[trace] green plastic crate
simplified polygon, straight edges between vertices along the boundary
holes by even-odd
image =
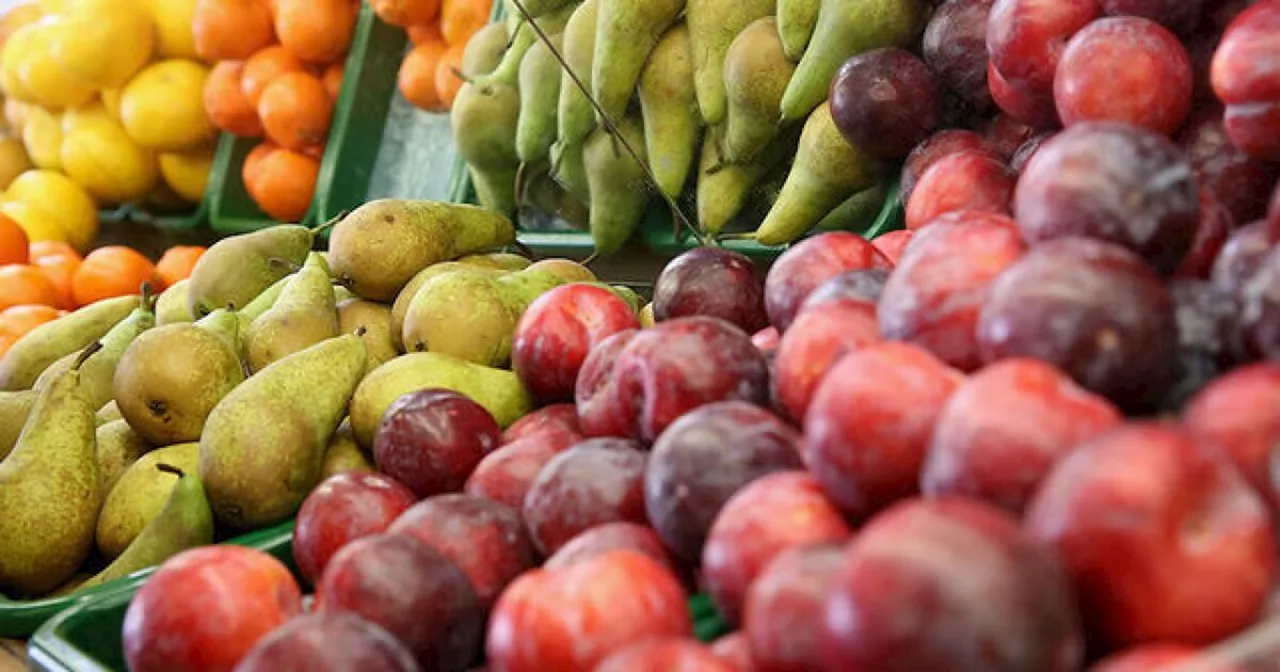
[[[209,189],[213,193],[210,208],[210,225],[218,234],[231,235],[246,233],[273,226],[278,223],[260,209],[249,196],[242,178],[242,167],[247,156],[260,141],[256,139],[240,138],[224,132],[219,141],[213,166],[215,179],[211,180]],[[314,221],[314,198],[312,207],[300,224],[308,225]]]

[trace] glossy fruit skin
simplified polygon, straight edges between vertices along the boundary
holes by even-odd
[[[1234,144],[1251,156],[1272,161],[1280,161],[1280,135],[1276,132],[1280,124],[1280,86],[1276,85],[1276,72],[1269,56],[1274,48],[1274,32],[1280,28],[1280,3],[1271,0],[1256,3],[1238,15],[1227,28],[1212,60],[1211,81],[1216,95],[1227,105],[1225,121],[1227,132]]]
[[[721,318],[734,324],[748,333],[754,333],[769,325],[763,302],[764,285],[751,260],[742,254],[721,248],[699,247],[682,254],[667,264],[659,275],[654,286],[653,306],[655,319],[660,322],[679,317],[704,315]]]
[[[479,404],[456,392],[440,389],[428,389],[409,393],[397,399],[384,415],[375,435],[373,450],[375,461],[380,470],[405,484],[420,498],[461,491],[466,481],[483,457],[494,450],[501,442],[502,430],[492,416]]]
[[[798,671],[821,668],[820,630],[823,625],[825,604],[844,568],[845,544],[825,543],[788,549],[776,556],[750,586],[745,600],[742,630],[747,638],[754,668],[775,672]]]
[[[321,668],[335,670],[358,670],[372,672],[417,672],[420,668],[409,650],[384,629],[353,614],[341,612],[321,612],[304,614],[290,621],[262,640],[236,667],[237,672],[304,672]]]
[[[977,211],[1002,215],[1010,215],[1018,176],[1000,156],[985,150],[962,150],[941,158],[921,175],[906,206],[906,225],[909,230],[918,230],[927,226],[941,216],[962,211]]]
[[[843,64],[831,82],[829,96],[833,120],[843,136],[850,144],[874,157],[882,159],[896,159],[904,157],[938,125],[941,102],[941,96],[934,74],[924,62],[909,52],[895,48],[873,50],[853,56]]]
[[[383,532],[418,499],[407,487],[384,475],[369,473],[347,473],[334,476],[321,483],[304,501],[296,518],[293,543],[294,558],[304,578],[313,586],[318,581],[329,560],[346,544],[358,538]]]
[[[924,172],[941,158],[966,149],[980,149],[995,153],[994,147],[979,133],[963,129],[948,129],[939,131],[917,145],[908,155],[904,162],[899,182],[901,196],[904,202],[908,202],[916,185]]]
[[[986,79],[987,65],[986,30],[989,16],[994,0],[948,0],[936,8],[922,37],[922,51],[925,62],[936,72],[942,85],[959,96],[979,114],[987,113],[994,105]]]
[[[597,438],[585,441],[556,456],[542,468],[525,497],[522,517],[533,541],[543,556],[550,556],[580,533],[598,525],[614,522],[647,522],[644,501],[644,474],[648,456],[637,442],[616,438]]]
[[[706,646],[698,642],[676,638],[665,638],[640,641],[613,652],[595,668],[596,672],[647,672],[651,670],[662,670],[666,672],[737,672],[736,668],[717,656]]]
[[[812,236],[788,248],[775,262],[766,276],[765,285],[765,305],[771,324],[784,334],[798,313],[800,307],[811,292],[830,278],[845,272],[868,269],[892,269],[892,263],[861,236],[847,232],[832,232]]]

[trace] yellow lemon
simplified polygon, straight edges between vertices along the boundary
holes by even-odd
[[[67,9],[62,19],[60,29],[54,32],[50,47],[53,60],[75,79],[96,88],[121,87],[150,60],[155,40],[155,31],[151,16],[131,3],[117,0],[82,0]]]
[[[18,71],[18,78],[22,87],[32,100],[47,107],[60,108],[81,105],[93,97],[94,87],[79,81],[64,69],[52,56],[52,46],[55,40],[62,39],[60,33],[65,30],[62,18],[56,15],[49,15],[21,30],[34,30],[29,49]]]
[[[195,47],[193,28],[195,17],[197,0],[141,0],[149,8],[156,28],[156,51],[161,58],[181,58],[194,59],[198,57]]]
[[[22,140],[28,155],[35,167],[56,170],[61,169],[61,148],[63,136],[59,116],[37,106],[28,106],[22,132]]]
[[[32,97],[21,80],[20,73],[31,54],[38,30],[33,23],[21,26],[8,36],[0,53],[0,88],[3,88],[7,97],[23,101],[31,101]]]
[[[118,121],[120,120],[120,103],[123,92],[123,88],[107,88],[101,90],[99,93],[100,100],[109,116]]]
[[[98,231],[97,205],[86,190],[64,174],[47,170],[29,170],[18,176],[9,186],[5,194],[7,199],[19,201],[45,214],[59,226],[70,244],[79,250],[85,250],[91,245]]]
[[[64,110],[60,119],[62,132],[64,137],[72,132],[79,125],[99,121],[108,121],[113,120],[101,100],[95,99],[83,105]]]
[[[208,141],[216,132],[204,109],[202,92],[209,72],[202,64],[188,60],[168,60],[149,65],[128,83],[120,100],[120,117],[126,131],[135,142],[145,148],[167,152],[187,150]]]
[[[65,234],[54,220],[47,214],[20,201],[7,200],[0,204],[0,214],[6,215],[15,221],[25,232],[29,241],[33,242],[42,241],[68,242]]]
[[[179,196],[187,202],[196,203],[203,199],[213,161],[214,148],[210,145],[196,150],[180,153],[165,153],[159,155],[159,167],[164,182]]]
[[[3,113],[5,124],[13,135],[20,136],[24,127],[27,114],[27,104],[12,98],[6,98],[3,107]]]
[[[20,141],[12,137],[6,136],[0,139],[0,189],[6,189],[18,176],[32,167],[29,158],[23,145]]]
[[[23,26],[39,20],[44,14],[44,10],[36,2],[28,1],[12,7],[4,13],[0,21],[0,39],[4,39]]]
[[[63,11],[70,3],[66,0],[37,0],[36,3],[46,15]]]
[[[81,113],[71,126],[62,143],[61,157],[64,172],[100,203],[115,204],[130,202],[145,196],[158,180],[158,164],[154,153],[138,146],[131,140],[122,126],[98,107],[96,112]]]

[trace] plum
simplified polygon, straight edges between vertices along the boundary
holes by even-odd
[[[1042,132],[1032,136],[1025,141],[1016,149],[1011,158],[1009,164],[1011,169],[1020,174],[1021,174],[1027,164],[1045,142],[1056,135],[1056,131]]]
[[[881,235],[872,240],[873,247],[883,255],[891,264],[895,265],[913,237],[915,232],[908,230],[896,230]]]
[[[1187,403],[1183,417],[1186,426],[1196,435],[1215,444],[1229,456],[1251,484],[1276,510],[1280,510],[1280,484],[1273,475],[1273,466],[1280,457],[1276,451],[1280,443],[1280,364],[1256,363],[1230,372],[1207,385]]]
[[[985,150],[963,150],[937,160],[920,178],[906,206],[906,227],[911,230],[920,229],[942,215],[956,211],[973,210],[1008,215],[1011,211],[1011,205],[1018,182],[1018,176],[999,156]]]
[[[774,379],[779,403],[789,418],[798,423],[802,422],[817,388],[835,363],[847,353],[881,340],[875,306],[859,301],[840,300],[823,304],[801,312],[782,340],[776,358]]]
[[[788,549],[777,555],[764,569],[748,589],[744,605],[743,630],[747,637],[754,667],[763,672],[804,672],[821,668],[821,651],[818,640],[818,633],[823,623],[825,603],[844,567],[844,544],[822,543]]]
[[[1064,237],[1083,236],[1123,245],[1140,255],[1161,273],[1168,274],[1176,269],[1192,245],[1200,218],[1199,197],[1190,163],[1169,139],[1140,127],[1114,122],[1090,122],[1073,125],[1044,144],[1024,169],[1014,196],[1014,213],[1025,240],[1032,245]]]
[[[1211,191],[1201,186],[1199,190],[1200,196],[1200,220],[1190,250],[1173,274],[1174,277],[1207,279],[1212,272],[1213,266],[1234,227],[1230,212],[1218,201]]]
[[[1159,278],[1142,260],[1120,246],[1083,238],[1063,238],[1034,247],[992,283],[978,319],[977,336],[983,360],[989,363],[1013,357],[1028,357],[1042,360],[1064,371],[1085,388],[1107,397],[1126,411],[1148,409],[1159,402],[1159,395],[1171,378],[1177,356],[1177,331],[1174,304]]]
[[[353,541],[334,556],[318,585],[313,610],[320,612],[351,612],[384,628],[407,646],[424,669],[460,672],[467,669],[479,652],[484,628],[482,607],[467,575],[444,555],[407,535],[382,534]]]
[[[1175,305],[1178,331],[1178,353],[1177,380],[1167,390],[1162,408],[1175,412],[1194,394],[1237,362],[1244,359],[1245,348],[1238,329],[1238,303],[1234,298],[1209,282],[1189,279],[1175,279],[1167,287]]]
[[[987,65],[986,28],[989,14],[994,0],[947,0],[935,10],[925,30],[922,42],[923,58],[945,87],[956,93],[978,113],[987,112],[993,105],[986,78]]]
[[[1070,672],[1081,668],[1085,646],[1068,578],[1054,555],[1020,530],[1015,517],[971,499],[906,500],[879,514],[855,537],[844,553],[843,564],[826,601],[819,637],[825,669],[900,672],[943,669],[953,672]]]
[[[1228,237],[1216,259],[1210,275],[1211,281],[1230,296],[1239,299],[1243,298],[1245,286],[1259,270],[1272,247],[1272,243],[1269,239],[1266,222],[1257,221],[1236,229]]]
[[[325,480],[304,500],[295,522],[292,548],[295,561],[303,578],[314,586],[331,557],[344,546],[355,539],[384,532],[397,517],[418,500],[413,492],[395,480],[380,474],[357,472],[336,475]]]
[[[406,485],[420,498],[442,493],[459,492],[482,458],[501,444],[502,430],[491,414],[476,402],[454,391],[442,389],[426,389],[408,393],[396,399],[384,415],[375,433],[373,451],[378,469]]]
[[[800,433],[768,411],[744,402],[730,401],[706,405],[683,416],[663,432],[654,446],[646,468],[644,483],[645,506],[649,520],[673,554],[687,561],[698,562],[707,534],[716,516],[729,498],[747,484],[765,475],[779,471],[804,468],[799,453]]]
[[[877,268],[852,271],[832,277],[814,289],[801,305],[799,313],[801,313],[830,302],[855,301],[875,305],[880,299],[884,286],[890,275],[889,270]]]
[[[644,500],[644,474],[648,456],[634,441],[615,438],[599,438],[587,440],[554,457],[544,466],[525,497],[523,508],[523,519],[538,550],[545,556],[549,556],[578,534],[597,525],[619,521],[645,523],[646,519]]]
[[[856,519],[865,518],[897,500],[918,493],[920,473],[937,418],[950,395],[964,379],[963,375],[919,347],[904,343],[886,342],[862,348],[843,357],[821,383],[805,417],[805,460],[826,494],[844,513]]]
[[[1132,647],[1102,659],[1089,668],[1087,672],[1160,672],[1170,669],[1188,669],[1197,672],[1247,672],[1244,668],[1221,661],[1216,657],[1206,657],[1198,648],[1177,644],[1155,643]]]
[[[1273,246],[1262,260],[1257,271],[1245,284],[1239,302],[1240,307],[1239,326],[1247,354],[1260,359],[1280,359],[1280,246]]]
[[[1064,43],[1101,14],[1101,8],[1096,0],[996,0],[991,8],[987,28],[986,41],[990,56],[990,64],[1007,84],[1023,89],[1039,98],[1051,98],[1055,74]]]
[[[1028,140],[1038,134],[1037,129],[1002,113],[995,116],[984,126],[983,133],[992,151],[998,155],[1002,160],[1010,161],[1017,150]]]
[[[436,496],[420,502],[402,514],[388,529],[388,533],[408,535],[445,556],[467,575],[483,610],[487,612],[503,589],[521,573],[537,565],[537,555],[517,511],[503,504],[481,497],[463,494]]]
[[[1169,29],[1181,35],[1185,35],[1194,31],[1207,0],[1099,0],[1104,13],[1110,16],[1139,17],[1159,22]]]
[[[518,511],[522,511],[526,495],[543,467],[554,457],[583,439],[567,439],[562,442],[558,435],[552,434],[530,437],[505,445],[483,458],[465,484],[464,490],[467,494],[484,497],[506,505]]]
[[[679,255],[665,266],[655,282],[653,293],[654,318],[659,322],[681,317],[704,315],[721,318],[752,334],[769,325],[764,308],[763,282],[750,259],[740,253],[716,247],[698,247]]]
[[[618,399],[614,376],[614,367],[619,356],[626,346],[639,335],[640,330],[627,330],[608,337],[594,347],[584,362],[575,385],[575,400],[579,428],[582,434],[589,437],[612,436],[628,436],[635,421],[638,409],[632,405],[633,400]]]
[[[706,588],[722,618],[731,625],[739,623],[748,589],[772,559],[787,549],[816,543],[845,541],[852,532],[841,515],[822,493],[820,485],[803,470],[768,475],[749,484],[732,497],[721,510],[713,524],[703,551],[702,566]]]
[[[1275,183],[1277,172],[1274,166],[1251,157],[1232,144],[1225,127],[1222,107],[1215,103],[1204,107],[1195,114],[1180,136],[1179,141],[1190,161],[1198,184],[1209,190],[1230,213],[1234,223],[1242,224],[1264,217],[1270,187]]]
[[[717,656],[704,645],[692,639],[680,638],[655,638],[634,643],[615,651],[594,668],[594,672],[649,672],[657,670],[664,672],[738,672],[735,667]]]
[[[1023,84],[1011,84],[990,61],[987,68],[987,80],[993,101],[1004,114],[1033,128],[1040,130],[1049,130],[1061,127],[1052,96],[1052,89],[1044,90]]]
[[[712,652],[732,666],[738,672],[756,672],[748,640],[744,632],[738,631],[721,637],[712,642],[710,646]]]
[[[921,490],[928,497],[962,496],[980,499],[1020,516],[1035,490],[1057,461],[1078,444],[1122,422],[1121,412],[1106,400],[1079,387],[1067,376],[1050,365],[1032,359],[1008,359],[988,366],[965,381],[950,398],[939,416],[921,476]]]
[[[765,284],[765,305],[771,324],[784,334],[808,295],[827,280],[845,272],[868,269],[892,269],[892,263],[861,236],[847,232],[830,232],[813,236],[794,245],[781,254],[767,274]]]
[[[758,331],[751,336],[752,343],[766,356],[770,356],[777,348],[780,341],[780,335],[778,331],[775,327],[770,326]]]
[[[1170,421],[1124,424],[1078,447],[1057,464],[1029,504],[1023,526],[1034,537],[1056,550],[1070,572],[1090,640],[1105,652],[1137,644],[1166,641],[1202,646],[1216,642],[1253,623],[1260,615],[1277,576],[1276,541],[1267,506],[1222,451]]]
[[[583,439],[579,425],[576,406],[570,402],[545,406],[522,417],[510,425],[502,434],[502,444],[504,445],[533,436],[548,433],[563,434]]]
[[[900,193],[904,202],[908,201],[921,176],[935,163],[942,158],[964,150],[985,150],[994,153],[994,149],[982,135],[971,130],[959,129],[948,129],[937,132],[919,144],[910,152],[905,160],[900,178]]]
[[[1197,102],[1207,102],[1218,103],[1211,81],[1211,68],[1213,57],[1225,31],[1232,21],[1251,4],[1254,0],[1209,0],[1192,35],[1183,39],[1192,61],[1195,80],[1195,98]]]
[[[1276,31],[1280,28],[1280,4],[1272,0],[1263,0],[1244,10],[1228,26],[1214,55],[1211,66],[1211,83],[1216,94],[1226,105],[1225,125],[1228,134],[1234,144],[1251,156],[1270,161],[1280,161],[1280,88],[1277,84],[1276,69],[1273,61]]]
[[[635,523],[625,522],[616,522],[595,526],[579,534],[565,544],[542,565],[546,569],[556,569],[584,562],[617,550],[630,550],[640,553],[669,568],[674,570],[671,560],[661,539],[651,527]]]
[[[417,672],[421,669],[409,649],[383,628],[352,613],[340,612],[320,612],[305,614],[291,620],[258,642],[254,649],[235,667],[235,672],[308,672],[319,669],[341,672]]]
[[[979,312],[991,282],[1024,253],[1017,228],[1003,223],[957,223],[936,221],[923,229],[906,252],[886,284],[878,308],[877,315],[881,336],[886,339],[907,342],[924,348],[946,363],[964,371],[977,370],[982,362],[975,336]]]
[[[890,160],[903,158],[932,132],[939,123],[940,92],[933,73],[925,63],[910,52],[896,48],[880,48],[854,55],[842,65],[831,82],[829,95],[831,115],[841,134],[854,147],[873,158]]]

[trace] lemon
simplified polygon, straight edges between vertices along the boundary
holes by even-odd
[[[57,170],[61,169],[61,148],[63,136],[59,116],[37,106],[29,106],[26,111],[26,116],[22,132],[22,141],[32,163],[39,168]]]
[[[32,167],[22,142],[12,137],[0,137],[0,189],[6,189],[14,180],[18,176]]]
[[[5,12],[0,20],[0,34],[6,37],[21,27],[36,21],[44,15],[44,11],[37,2],[29,1],[13,6]]]
[[[66,0],[36,0],[36,3],[45,14],[51,14],[63,11],[70,3]]]
[[[66,236],[57,223],[47,214],[20,201],[7,200],[0,204],[0,214],[6,215],[15,221],[25,232],[29,241],[33,242],[42,241],[68,242]]]
[[[210,145],[196,150],[180,153],[165,153],[159,155],[159,164],[161,175],[165,183],[181,198],[191,203],[197,203],[203,198],[213,161],[214,148]]]
[[[194,59],[198,57],[195,47],[193,28],[197,0],[139,0],[149,9],[156,28],[156,51],[161,58],[181,58]]]
[[[20,136],[24,127],[27,114],[27,104],[12,98],[6,98],[4,102],[3,113],[5,123],[12,134],[16,136]]]
[[[71,245],[82,252],[91,245],[98,231],[97,205],[86,190],[64,174],[47,170],[29,170],[18,176],[9,186],[5,193],[6,199],[18,201],[46,215],[58,225]]]
[[[50,46],[52,59],[75,79],[94,88],[121,87],[150,60],[155,40],[155,29],[150,15],[131,3],[114,0],[82,0],[68,8],[61,22],[61,28],[54,33]]]
[[[123,88],[104,88],[99,93],[100,100],[109,116],[113,119],[120,121],[120,103],[123,92]]]
[[[215,130],[204,109],[203,91],[209,70],[195,61],[174,59],[155,63],[142,70],[126,87],[120,101],[120,117],[126,131],[137,144],[145,148],[168,152],[186,150],[199,145],[213,137]]]
[[[62,145],[61,156],[64,172],[100,203],[118,204],[132,201],[144,197],[158,180],[158,164],[154,153],[140,147],[132,141],[121,124],[110,118],[101,106],[97,105],[88,111],[77,112],[72,123],[68,124]]]
[[[7,97],[23,101],[31,101],[32,97],[21,80],[20,73],[32,50],[38,31],[33,23],[21,26],[9,35],[0,54],[0,88],[3,88]]]
[[[54,15],[49,15],[21,30],[30,29],[34,31],[27,53],[17,74],[22,87],[32,100],[47,107],[58,108],[70,107],[83,104],[94,96],[94,87],[79,81],[68,73],[52,56],[52,47],[55,41],[63,38],[61,34],[67,29],[61,17]],[[73,34],[67,39],[75,39]]]

